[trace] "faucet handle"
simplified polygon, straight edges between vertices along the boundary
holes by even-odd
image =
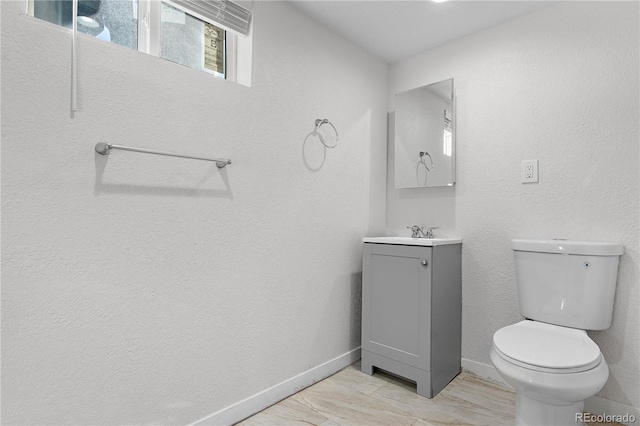
[[[428,227],[426,233],[426,238],[434,238],[433,234],[433,230],[438,229],[440,228],[438,227]]]

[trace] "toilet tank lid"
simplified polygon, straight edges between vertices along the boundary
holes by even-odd
[[[615,243],[605,242],[596,242],[554,239],[512,239],[512,250],[517,251],[551,253],[581,255],[606,256],[613,256],[622,255],[624,251],[623,245]]]

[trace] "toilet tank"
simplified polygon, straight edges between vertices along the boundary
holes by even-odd
[[[623,245],[609,243],[562,240],[534,240],[514,239],[512,242],[520,313],[526,318],[552,324],[587,330],[603,330],[609,328],[611,323],[619,257],[623,252]]]

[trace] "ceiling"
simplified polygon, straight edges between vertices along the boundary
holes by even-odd
[[[289,0],[294,6],[320,23],[328,27],[354,43],[390,63],[405,59],[419,53],[551,5],[556,1],[450,1],[438,4],[428,0],[389,1],[373,0]]]

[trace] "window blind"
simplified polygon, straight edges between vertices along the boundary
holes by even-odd
[[[451,121],[447,116],[447,110],[444,110],[444,130],[448,132],[451,132],[452,130],[452,125]]]
[[[251,21],[251,11],[230,0],[164,0],[164,2],[206,22],[222,27],[224,29],[233,31],[243,35],[248,35]]]

